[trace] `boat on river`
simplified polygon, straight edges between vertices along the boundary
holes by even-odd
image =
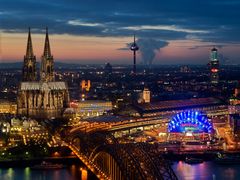
[[[64,168],[64,165],[62,164],[55,164],[48,162],[44,161],[40,164],[38,164],[31,167],[29,168],[36,170],[44,170],[59,169]]]
[[[215,158],[214,162],[220,164],[240,164],[240,157],[239,155],[235,155],[225,154],[218,153],[216,158]]]
[[[187,157],[186,156],[185,163],[192,164],[196,164],[203,163],[203,159],[197,158],[193,158]]]

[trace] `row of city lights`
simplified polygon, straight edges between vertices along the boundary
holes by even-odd
[[[77,150],[76,150],[77,148],[72,147],[74,146],[68,145],[67,145],[81,161],[86,165],[88,169],[92,171],[92,172],[96,174],[95,170],[96,171],[97,169],[98,174],[97,172],[97,177],[102,180],[110,180],[110,178],[106,175],[90,160]]]

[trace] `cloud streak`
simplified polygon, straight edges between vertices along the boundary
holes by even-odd
[[[209,31],[207,30],[201,30],[187,29],[175,26],[176,25],[165,26],[167,25],[154,25],[156,26],[150,25],[144,25],[140,26],[134,26],[124,27],[120,29],[125,29],[138,31],[143,30],[160,30],[173,31],[177,32],[194,33],[198,33],[202,34],[209,33]]]
[[[218,44],[231,45],[240,44],[240,24],[239,20],[240,16],[240,3],[236,0],[210,0],[201,1],[187,0],[174,0],[170,1],[158,0],[139,0],[138,2],[126,0],[117,1],[107,0],[102,1],[96,0],[43,0],[39,1],[31,0],[1,0],[0,13],[0,31],[12,33],[26,33],[29,26],[33,29],[33,33],[44,34],[43,29],[48,25],[50,33],[58,35],[65,34],[76,36],[109,37],[116,37],[120,38],[133,36],[135,33],[141,39],[153,39],[157,41],[169,42],[179,40],[194,41],[199,42],[199,45],[192,45],[191,49],[201,48],[203,44]],[[156,50],[150,52],[155,52]]]
[[[151,34],[158,38],[166,40],[179,39],[186,39],[190,36],[208,42],[239,42],[238,33],[240,29],[240,24],[238,20],[240,16],[239,8],[240,4],[235,1],[231,3],[227,0],[198,1],[186,0],[179,1],[175,0],[168,2],[160,0],[152,0],[150,3],[145,0],[141,0],[136,3],[131,1],[123,0],[119,2],[107,0],[103,1],[92,0],[86,1],[81,0],[77,1],[56,0],[46,1],[48,0],[36,1],[30,0],[26,1],[20,0],[11,0],[13,1],[2,0],[0,11],[1,30],[8,32],[23,32],[29,26],[39,30],[43,27],[48,26],[56,34],[61,34],[65,33],[75,35],[109,36],[130,36],[137,31],[139,36],[143,38],[152,38]]]
[[[91,23],[85,22],[81,20],[69,20],[67,23],[67,24],[75,26],[85,26],[94,27],[101,26],[99,27],[104,26],[103,24],[99,23]]]

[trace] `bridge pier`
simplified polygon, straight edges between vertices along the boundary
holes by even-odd
[[[88,178],[88,171],[86,169],[82,168],[80,169],[81,171],[81,180],[87,180]]]

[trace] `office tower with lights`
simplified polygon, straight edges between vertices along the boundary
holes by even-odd
[[[216,84],[219,82],[219,65],[218,54],[218,50],[215,48],[214,47],[211,51],[210,58],[209,67],[210,65],[210,79],[211,83]]]

